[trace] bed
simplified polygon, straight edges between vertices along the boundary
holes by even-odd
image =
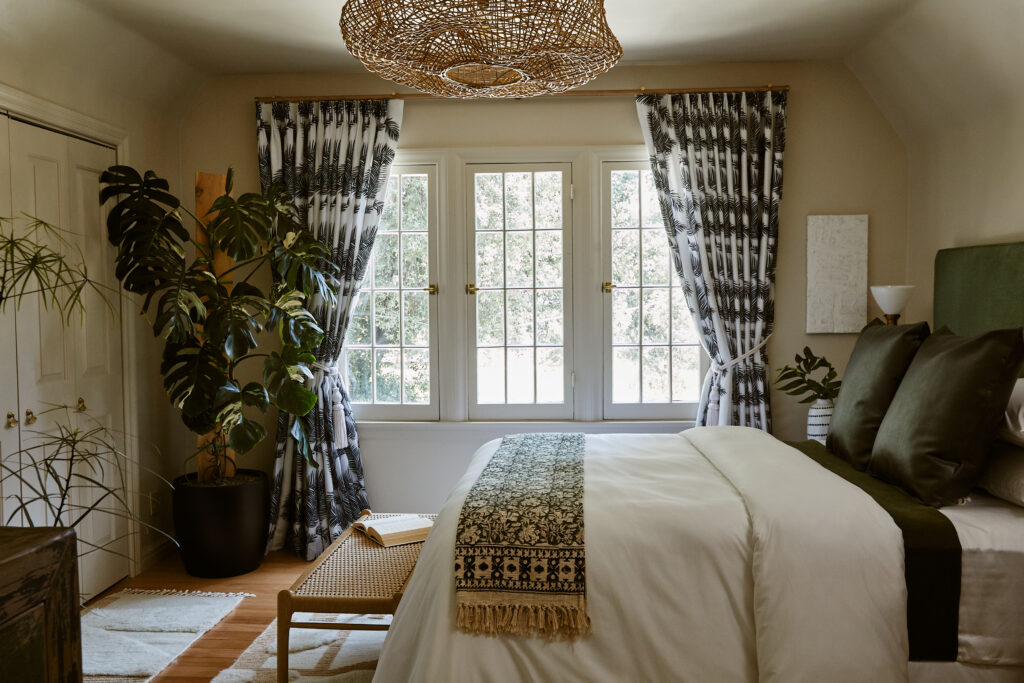
[[[892,517],[867,491],[827,469],[797,449],[763,433],[738,426],[691,429],[674,435],[586,435],[583,496],[586,524],[586,591],[592,634],[570,641],[514,636],[488,637],[469,634],[454,628],[455,602],[452,562],[459,512],[475,481],[499,447],[498,439],[482,446],[440,513],[385,641],[374,681],[779,681],[913,681],[1024,681],[1024,509],[976,491],[965,504],[940,508],[955,529],[961,555],[954,635],[955,661],[910,661],[914,634],[908,635],[908,581],[905,577],[904,536]],[[1024,303],[1001,294],[1024,283],[1024,244],[945,250],[937,256],[935,321],[965,335],[1024,322]]]

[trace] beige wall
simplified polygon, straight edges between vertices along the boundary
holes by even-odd
[[[0,0],[0,83],[127,130],[129,163],[154,169],[176,181],[178,177],[178,113],[176,104],[200,77],[180,60],[120,25],[73,0]],[[137,381],[140,404],[138,432],[142,464],[166,475],[179,471],[183,462],[182,447],[188,442],[166,400],[158,373],[159,348],[142,318],[133,330],[138,349],[137,367],[125,369]],[[170,490],[152,477],[143,476],[141,494],[156,493],[156,515],[149,520],[170,529]],[[143,552],[153,549],[160,538],[146,534],[143,540]],[[141,512],[148,516],[148,502]],[[127,307],[127,314],[137,318]]]
[[[842,369],[855,339],[853,335],[805,335],[805,226],[808,213],[866,213],[870,215],[869,281],[876,283],[905,279],[906,245],[906,162],[903,144],[850,72],[840,63],[796,63],[717,65],[678,67],[620,67],[592,83],[595,88],[673,88],[783,83],[791,85],[776,297],[777,327],[769,348],[774,367],[788,361],[806,344],[829,357]],[[494,102],[407,101],[400,148],[572,146],[643,144],[631,98],[566,98]],[[240,190],[258,188],[253,97],[270,95],[391,94],[392,86],[369,75],[306,75],[214,77],[191,99],[182,124],[181,169],[183,186],[196,170],[219,171],[231,164],[236,168]],[[802,438],[806,408],[775,392],[776,433],[783,438]],[[270,455],[266,451],[253,460],[266,465]]]
[[[958,0],[931,0],[915,4],[848,60],[850,67],[874,97],[906,143],[909,166],[907,274],[909,283],[918,286],[906,310],[910,319],[931,319],[934,257],[937,250],[950,247],[1024,240],[1024,80],[1019,73],[1024,60],[1024,41],[1019,33],[1024,25],[1024,4],[1016,0],[986,0],[982,3],[969,3]]]

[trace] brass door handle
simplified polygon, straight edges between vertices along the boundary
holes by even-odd
[[[86,412],[87,408],[85,401],[83,397],[78,397],[77,401],[76,410],[78,412]]]
[[[436,295],[439,290],[437,284],[431,284],[422,290],[425,291],[430,295]]]
[[[609,282],[604,282],[602,285],[602,289],[604,293],[611,293],[613,289],[617,286]]]
[[[12,428],[18,425],[19,423],[15,413],[8,411],[6,417],[5,428]]]
[[[465,290],[467,294],[471,295],[475,295],[478,290],[474,283],[470,283],[465,286]]]
[[[27,409],[25,412],[25,423],[28,425],[34,424],[37,420],[37,418],[34,414],[32,410]]]

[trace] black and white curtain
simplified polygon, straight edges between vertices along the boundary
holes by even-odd
[[[771,431],[771,418],[766,345],[774,325],[774,286],[785,139],[786,92],[757,91],[637,96],[637,108],[658,193],[674,264],[711,366],[703,385],[697,419],[697,425],[742,425]]]
[[[282,415],[278,423],[275,467],[272,490],[269,550],[283,547],[289,539],[297,555],[313,560],[368,506],[355,422],[338,363],[350,315],[371,255],[391,165],[395,155],[403,111],[402,100],[337,101],[257,103],[260,184],[264,192],[274,183],[282,183],[292,196],[301,218],[316,237],[331,249],[333,261],[339,266],[341,285],[335,306],[315,305],[313,312],[326,337],[318,350],[312,387],[319,400],[306,419],[315,468],[299,455],[289,434],[290,416]]]

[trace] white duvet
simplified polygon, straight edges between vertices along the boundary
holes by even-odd
[[[907,680],[906,597],[901,533],[887,513],[860,490],[764,432],[738,427],[697,428],[675,435],[587,435],[584,471],[587,600],[594,633],[574,642],[469,635],[454,629],[453,543],[463,499],[500,442],[483,445],[442,510],[427,541],[382,650],[375,681],[483,682],[566,681],[820,682],[882,683]]]

